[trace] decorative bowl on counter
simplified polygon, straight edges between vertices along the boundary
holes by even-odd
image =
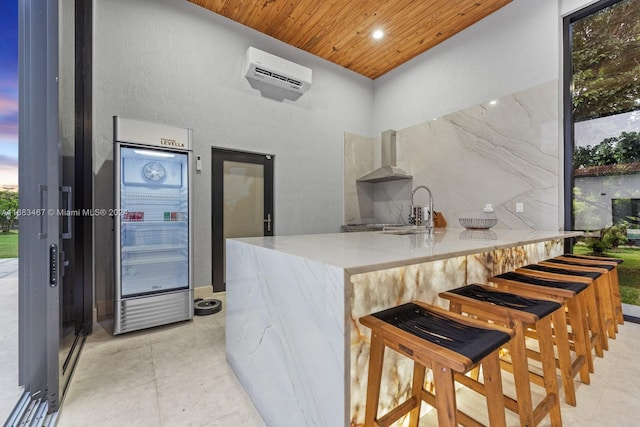
[[[460,216],[459,221],[460,225],[468,229],[480,229],[482,230],[491,228],[497,224],[497,219],[492,212],[473,212],[475,213],[464,214]]]
[[[489,229],[497,224],[497,218],[459,218],[459,221],[462,226],[468,229]]]

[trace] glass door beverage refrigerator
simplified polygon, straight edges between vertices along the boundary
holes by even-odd
[[[191,130],[153,123],[114,117],[115,235],[115,253],[116,274],[114,335],[189,319],[193,318],[192,250]]]

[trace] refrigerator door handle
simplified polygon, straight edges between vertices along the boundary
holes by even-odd
[[[271,230],[271,221],[272,223],[271,217],[271,213],[267,214],[267,219],[262,220],[266,223],[267,223],[267,232],[270,232]]]

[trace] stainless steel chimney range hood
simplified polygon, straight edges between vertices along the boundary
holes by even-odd
[[[387,130],[382,132],[381,155],[382,163],[381,167],[357,179],[356,182],[364,182],[375,183],[406,179],[412,179],[412,176],[402,169],[396,166],[396,130]]]

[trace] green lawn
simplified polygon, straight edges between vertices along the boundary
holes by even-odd
[[[18,258],[18,232],[13,230],[8,232],[0,232],[0,258]]]
[[[603,253],[606,256],[620,258],[625,261],[618,266],[618,270],[620,287],[621,299],[623,303],[635,305],[640,305],[640,248],[625,247]],[[579,254],[589,254],[589,248],[583,245],[574,245],[574,253]]]

